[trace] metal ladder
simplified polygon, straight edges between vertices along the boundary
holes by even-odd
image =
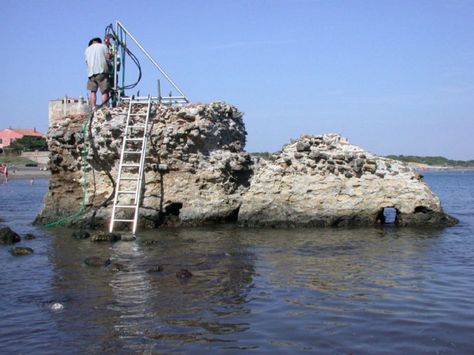
[[[151,108],[151,96],[148,96],[147,101],[137,100],[132,96],[129,100],[129,104],[124,135],[122,145],[114,198],[111,218],[110,222],[109,231],[113,232],[114,226],[116,222],[132,223],[132,233],[135,234],[137,225],[144,173],[144,169],[149,128],[148,126]],[[145,112],[139,112],[142,107],[146,107]]]

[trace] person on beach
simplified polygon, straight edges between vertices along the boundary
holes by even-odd
[[[109,92],[111,87],[108,72],[108,65],[107,60],[109,60],[111,56],[108,47],[104,44],[103,44],[101,39],[97,37],[90,40],[88,46],[85,51],[85,59],[87,67],[88,80],[86,89],[90,91],[89,99],[89,103],[92,110],[96,109],[96,98],[98,89],[100,88],[102,101],[101,105],[103,105],[109,100]]]
[[[7,182],[8,182],[8,166],[5,164],[0,164],[0,174],[4,175],[4,181]]]

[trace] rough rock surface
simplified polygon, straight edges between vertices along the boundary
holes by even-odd
[[[299,225],[314,226],[371,225],[385,222],[384,208],[393,208],[396,212],[396,223],[400,225],[417,225],[424,224],[441,225],[452,224],[456,221],[443,213],[438,198],[419,177],[402,162],[392,160],[375,156],[352,144],[336,133],[316,136],[304,135],[299,139],[283,147],[281,152],[262,162],[251,181],[249,190],[244,194],[239,214],[239,221],[247,225]]]
[[[251,155],[243,151],[246,134],[241,113],[233,106],[223,103],[189,105],[182,107],[153,106],[151,118],[153,123],[149,141],[145,173],[145,184],[140,213],[142,226],[155,227],[163,224],[172,225],[197,225],[208,222],[235,220],[241,195],[248,187],[248,182],[252,172]],[[127,107],[118,107],[113,109],[103,109],[98,111],[92,120],[88,134],[86,182],[88,199],[85,212],[80,218],[71,220],[71,224],[93,227],[104,226],[110,218],[111,206],[126,116]],[[52,174],[44,208],[37,220],[38,224],[48,222],[78,211],[82,199],[84,134],[82,126],[87,117],[78,115],[69,117],[49,128],[48,141],[51,154],[50,167]]]
[[[397,212],[397,223],[401,225],[432,224],[450,224],[456,221],[443,213],[438,199],[424,183],[403,163],[375,156],[349,143],[339,135],[304,136],[285,146],[281,152],[271,155],[268,159],[254,158],[244,150],[246,133],[241,112],[229,104],[217,102],[208,104],[192,104],[185,106],[153,106],[151,116],[152,122],[145,169],[145,180],[139,226],[151,228],[163,225],[201,225],[209,223],[234,222],[252,226],[288,226],[371,225],[384,222],[383,208],[394,207]],[[52,174],[44,208],[37,220],[40,224],[77,212],[83,200],[83,156],[86,155],[86,201],[83,214],[69,223],[85,228],[105,227],[110,217],[127,107],[123,106],[111,109],[101,109],[95,114],[88,129],[83,130],[84,115],[67,117],[49,128],[48,141],[51,154],[50,167]],[[134,113],[144,109],[137,105]]]

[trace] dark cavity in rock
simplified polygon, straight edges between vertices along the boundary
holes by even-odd
[[[382,209],[381,209],[377,217],[377,221],[378,221],[382,224],[389,225],[393,225],[397,223],[398,217],[398,211],[396,208],[392,207],[386,207]]]
[[[238,221],[238,213],[239,215],[240,206],[230,212],[225,218],[225,222],[228,223],[233,223]]]
[[[180,210],[183,206],[184,205],[180,202],[174,202],[165,207],[165,213],[169,215],[179,216]]]

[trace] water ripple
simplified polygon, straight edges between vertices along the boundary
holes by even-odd
[[[425,177],[440,196],[446,210],[461,219],[461,224],[449,229],[408,228],[252,230],[233,227],[148,231],[140,235],[138,241],[99,244],[72,239],[68,229],[41,230],[30,225],[47,185],[39,180],[34,188],[23,182],[13,182],[8,187],[0,186],[1,193],[17,203],[0,206],[0,214],[8,224],[22,233],[32,232],[40,238],[22,243],[35,249],[34,255],[16,259],[8,253],[8,246],[0,246],[0,316],[0,353],[213,353],[254,351],[284,353],[316,352],[333,353],[471,353],[474,330],[474,280],[471,276],[474,260],[473,174],[455,175],[429,175]],[[112,260],[110,267],[90,268],[82,261],[90,255]],[[184,268],[190,270],[193,276],[187,280],[177,279],[176,272]],[[53,303],[61,303],[65,307],[57,313],[50,310]],[[160,264],[160,271],[146,272]]]

